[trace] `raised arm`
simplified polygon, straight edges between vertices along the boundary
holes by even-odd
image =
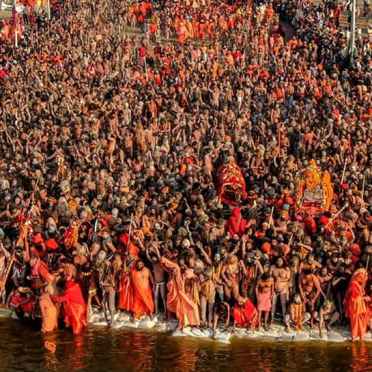
[[[180,271],[179,265],[176,263],[175,263],[164,257],[161,257],[160,260],[160,262],[165,269],[168,270],[175,270]]]
[[[213,264],[211,259],[207,253],[201,245],[197,246],[199,247],[200,251],[208,265],[212,265]]]
[[[0,242],[0,248],[1,250],[4,254],[7,259],[11,256],[10,252],[5,248],[2,242]]]
[[[313,275],[313,279],[315,288],[316,288],[316,292],[315,296],[313,300],[313,301],[315,304],[317,300],[322,292],[319,279],[318,278],[316,275]]]

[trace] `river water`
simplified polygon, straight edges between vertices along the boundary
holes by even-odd
[[[7,319],[0,319],[0,371],[33,371],[59,371],[63,372],[82,371],[172,371],[228,371],[239,372],[252,371],[256,372],[287,371],[372,371],[372,348],[371,343],[364,344],[308,342],[303,343],[232,339],[231,344],[224,344],[208,340],[194,339],[183,337],[174,337],[164,334],[134,330],[113,330],[102,328],[90,328],[81,336],[75,338],[67,331],[61,331],[53,337],[57,347],[55,354],[46,351],[42,345],[44,341],[39,331],[19,322]]]

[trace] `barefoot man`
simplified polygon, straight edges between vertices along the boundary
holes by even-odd
[[[174,313],[178,321],[178,329],[182,329],[188,326],[199,326],[200,324],[199,313],[197,304],[189,298],[185,290],[185,281],[182,277],[180,266],[176,263],[172,262],[168,258],[162,257],[155,246],[155,252],[164,268],[170,275],[167,288],[168,289],[167,302],[167,309],[170,313]]]
[[[132,308],[133,314],[135,319],[139,319],[143,316],[149,316],[153,315],[154,311],[154,305],[152,287],[153,280],[152,275],[149,269],[145,267],[143,262],[139,260],[136,262],[135,266],[131,271],[131,282],[133,290],[133,303]]]

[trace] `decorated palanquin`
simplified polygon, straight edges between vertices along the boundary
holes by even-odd
[[[222,203],[230,205],[235,206],[239,205],[242,200],[246,199],[247,195],[246,188],[246,183],[244,177],[240,168],[236,163],[234,159],[230,159],[228,163],[222,165],[218,170],[218,191],[219,197]]]
[[[297,181],[296,198],[296,212],[302,214],[308,214],[312,216],[315,216],[330,209],[332,202],[334,193],[330,175],[328,171],[321,171],[317,166],[315,160],[311,160],[308,167],[304,170]]]

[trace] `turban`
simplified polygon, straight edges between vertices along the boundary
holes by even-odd
[[[58,249],[58,245],[55,239],[48,239],[45,243],[46,248],[53,251],[54,250]]]
[[[359,245],[357,244],[352,244],[350,248],[350,250],[354,257],[355,256],[360,256],[361,254],[361,249]]]
[[[327,216],[323,215],[324,216],[321,216],[319,220],[320,224],[326,226],[329,222],[329,218]]]
[[[267,242],[266,242],[262,244],[261,248],[262,252],[266,254],[270,254],[271,252],[271,244]]]
[[[41,244],[45,241],[44,240],[42,236],[41,233],[37,233],[32,236],[32,243],[37,244]]]

